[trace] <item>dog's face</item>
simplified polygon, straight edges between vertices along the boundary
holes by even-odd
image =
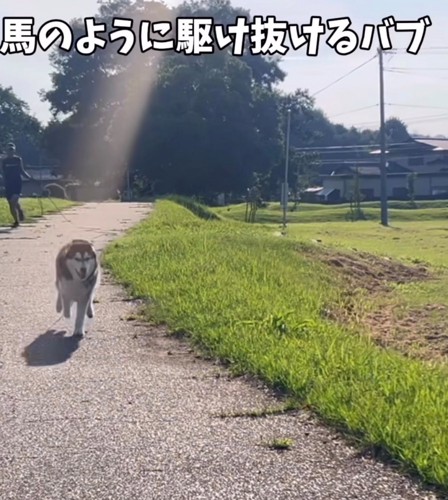
[[[90,244],[82,243],[78,244],[73,244],[66,256],[66,264],[73,278],[83,281],[87,278],[90,277],[97,267],[97,258],[95,250]]]

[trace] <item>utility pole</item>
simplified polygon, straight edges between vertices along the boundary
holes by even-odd
[[[380,108],[380,161],[381,183],[381,224],[384,226],[388,226],[388,212],[387,189],[387,177],[386,154],[386,144],[385,123],[384,100],[384,77],[383,56],[383,52],[381,48],[378,48],[379,64]]]
[[[286,110],[288,114],[287,125],[286,144],[285,167],[285,175],[282,192],[283,216],[283,231],[287,230],[286,229],[286,215],[288,203],[288,175],[289,161],[290,139],[291,117],[291,109]]]

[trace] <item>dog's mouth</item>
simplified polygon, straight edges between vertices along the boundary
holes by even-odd
[[[87,270],[84,268],[78,271],[77,269],[76,271],[80,279],[83,280],[86,278]]]

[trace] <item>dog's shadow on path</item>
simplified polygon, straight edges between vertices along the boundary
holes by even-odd
[[[66,362],[78,348],[81,340],[79,337],[67,336],[65,331],[49,330],[35,339],[34,341],[25,348],[22,354],[29,366],[48,366],[60,364]]]

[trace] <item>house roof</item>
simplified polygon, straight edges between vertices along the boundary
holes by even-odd
[[[390,154],[392,153],[396,153],[401,151],[406,152],[406,156],[412,156],[411,152],[412,153],[419,154],[425,151],[432,152],[444,151],[448,151],[448,139],[414,139],[410,138],[412,139],[400,144],[390,144],[387,148],[386,153]],[[378,155],[381,153],[381,149],[376,149],[370,152],[371,155]]]
[[[331,193],[335,191],[335,188],[323,188],[321,192],[317,195],[320,197],[326,197],[331,194]]]
[[[378,166],[377,162],[381,151],[376,144],[374,150],[368,151],[372,148],[368,146],[360,146],[359,150],[356,148],[349,150],[345,150],[341,147],[328,148],[322,158],[319,167],[319,174],[322,176],[331,175],[334,171],[339,169],[357,165],[365,167]],[[401,172],[420,171],[420,167],[406,169],[403,167],[392,166],[393,161],[390,159],[403,160],[407,158],[418,158],[427,154],[436,156],[448,150],[448,139],[419,139],[409,138],[408,140],[398,143],[392,143],[388,145],[387,150],[389,165],[389,172]],[[367,171],[362,175],[368,175]]]
[[[438,151],[448,151],[448,139],[415,139],[415,142],[431,146],[433,148]]]
[[[339,175],[342,176],[352,176],[357,173],[362,176],[380,176],[381,172],[380,167],[377,162],[375,162],[368,165],[355,165],[357,164],[346,165],[334,168],[330,175],[333,176]],[[388,175],[393,174],[407,174],[411,172],[411,170],[390,160],[387,164],[387,171]]]

